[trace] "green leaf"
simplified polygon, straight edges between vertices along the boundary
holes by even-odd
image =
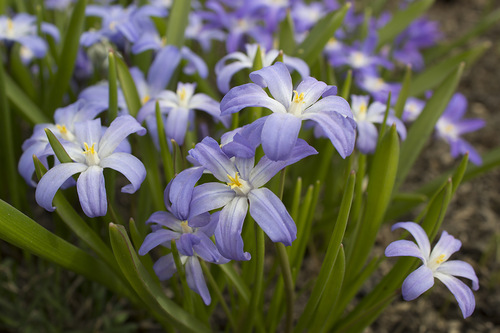
[[[165,134],[163,118],[161,112],[158,100],[155,107],[156,117],[157,130],[160,148],[160,153],[162,160],[165,176],[168,182],[174,177],[174,171],[173,160],[167,143],[167,139]]]
[[[224,273],[230,281],[234,286],[238,292],[245,304],[249,304],[250,300],[250,291],[247,286],[242,279],[235,270],[231,263],[227,263],[225,264],[217,265]]]
[[[441,225],[453,193],[453,186],[452,182],[450,178],[443,189],[432,199],[427,208],[425,217],[421,224],[422,228],[426,231],[429,238],[430,242],[432,242],[436,235]]]
[[[128,295],[128,290],[120,281],[115,279],[115,276],[106,264],[50,232],[31,219],[2,200],[0,200],[0,238],[5,241],[15,246],[30,252],[37,256],[53,262],[67,269],[82,275],[90,279],[100,283],[116,293],[123,295]]]
[[[184,45],[184,39],[186,27],[188,26],[189,20],[189,15],[191,8],[191,0],[174,0],[171,11],[170,10],[166,37],[167,45],[173,45],[180,48]]]
[[[20,57],[20,53],[21,47],[19,43],[15,43],[10,53],[9,71],[25,93],[34,102],[37,98],[37,90],[35,89],[33,77],[31,72],[28,68],[22,61]]]
[[[461,64],[458,69],[447,78],[439,88],[435,91],[433,95],[427,103],[422,112],[409,129],[407,137],[401,147],[401,153],[399,167],[397,177],[397,189],[402,184],[421,151],[426,143],[432,132],[437,121],[445,109],[457,86],[463,71],[464,64]]]
[[[80,36],[83,30],[85,17],[86,0],[78,0],[74,7],[66,34],[62,42],[62,47],[57,64],[58,68],[50,88],[46,107],[51,111],[60,106],[64,95],[68,89],[70,80],[72,76],[80,41]]]
[[[370,253],[387,208],[390,202],[396,178],[396,173],[398,169],[399,151],[399,140],[395,125],[393,125],[383,138],[374,155],[369,173],[369,180],[366,192],[367,192],[366,203],[362,222],[353,248],[351,257],[348,258],[346,272],[346,278],[351,278],[357,275]]]
[[[118,111],[118,96],[117,73],[117,69],[116,65],[115,56],[113,52],[108,52],[108,60],[109,64],[108,71],[109,96],[108,119],[108,125],[117,117]]]
[[[409,64],[406,68],[406,70],[402,85],[402,87],[395,105],[394,110],[396,117],[401,118],[403,114],[405,104],[408,97],[410,88],[412,73],[411,67]]]
[[[419,17],[433,4],[434,0],[419,0],[421,1],[416,1],[411,4],[405,9],[400,11],[396,11],[393,16],[390,22],[389,22],[383,27],[379,29],[378,34],[378,48],[386,44],[390,44],[394,39],[416,19]]]
[[[72,163],[73,161],[55,135],[47,128],[45,128],[45,132],[49,142],[58,160],[62,163]]]
[[[21,113],[22,116],[32,124],[46,123],[50,123],[51,121],[41,110],[25,93],[14,81],[6,72],[4,76],[5,82],[5,90],[9,100]]]
[[[434,89],[435,87],[439,87],[445,78],[451,74],[461,63],[466,63],[468,67],[477,60],[485,51],[491,47],[491,42],[487,41],[482,43],[475,47],[467,50],[461,53],[443,60],[435,65],[427,67],[424,71],[414,78],[412,82],[409,95],[414,96],[418,96],[423,94],[428,90]]]
[[[279,32],[279,49],[283,51],[286,54],[292,54],[296,48],[294,23],[290,11],[287,11],[287,14],[284,20],[280,23]]]
[[[342,88],[342,92],[341,92],[340,96],[347,100],[349,97],[352,84],[352,70],[350,69],[347,71],[347,75]]]
[[[142,105],[135,83],[129,71],[129,69],[121,57],[117,56],[115,58],[118,77],[120,82],[120,86],[123,92],[124,96],[129,112],[129,114],[135,117]]]
[[[327,251],[319,274],[310,297],[304,310],[296,326],[296,332],[302,332],[305,328],[309,326],[322,296],[327,286],[328,281],[334,273],[333,269],[341,244],[347,224],[354,192],[355,178],[356,178],[353,171],[349,176],[342,200],[339,214],[337,218],[333,232],[331,236]]]
[[[347,2],[343,7],[336,11],[330,13],[320,20],[309,33],[305,40],[298,46],[296,55],[304,60],[311,67],[317,60],[328,41],[334,34],[336,30],[340,27],[348,10],[351,6],[351,2]]]
[[[182,309],[175,303],[166,297],[165,293],[149,274],[140,261],[124,227],[110,222],[109,229],[111,245],[117,261],[123,273],[132,287],[148,307],[182,332],[209,332],[209,329],[201,323],[198,319]]]

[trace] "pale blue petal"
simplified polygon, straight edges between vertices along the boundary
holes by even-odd
[[[115,118],[103,135],[99,144],[98,151],[98,155],[102,158],[109,156],[124,139],[129,135],[133,133],[137,133],[139,135],[143,135],[146,133],[146,129],[139,124],[136,119],[129,115],[123,115]]]
[[[288,56],[284,55],[283,57],[283,61],[287,67],[291,68],[292,70],[296,70],[301,76],[304,79],[310,75],[310,70],[308,65],[302,59]]]
[[[304,92],[304,102],[303,108],[305,109],[307,108],[317,101],[328,87],[325,83],[316,79],[312,77],[307,77],[298,85],[296,89],[299,95]]]
[[[293,220],[283,204],[275,194],[266,188],[261,188],[259,189],[255,189],[249,192],[248,197],[250,204],[250,213],[256,222],[273,242],[280,242],[289,247],[296,238],[297,232],[296,226]]]
[[[180,107],[170,108],[165,124],[165,131],[168,137],[174,139],[179,145],[183,145],[188,125],[189,118],[189,114],[190,110]]]
[[[77,191],[80,203],[85,214],[89,217],[106,216],[107,208],[107,202],[106,191],[103,173],[103,168],[98,166],[90,166],[87,170],[81,173],[77,181]]]
[[[446,261],[439,265],[436,271],[445,274],[466,278],[471,280],[473,285],[472,290],[479,290],[479,283],[478,278],[473,268],[469,263],[459,260],[452,260],[450,261]]]
[[[168,247],[170,247],[170,241],[174,239],[178,239],[181,234],[170,230],[160,229],[151,233],[146,236],[143,243],[140,248],[138,252],[140,256],[147,254],[151,250],[159,245],[164,243],[168,243]]]
[[[443,255],[446,256],[442,259],[447,260],[451,255],[459,250],[461,246],[461,241],[448,234],[446,231],[443,231],[441,236],[439,240],[433,249],[430,256],[430,261]]]
[[[205,137],[202,141],[195,146],[195,148],[189,151],[189,155],[199,162],[204,167],[210,171],[217,179],[224,182],[228,181],[227,175],[234,176],[238,170],[235,167],[232,161],[222,151],[217,141],[210,137]]]
[[[280,62],[276,62],[274,65],[255,71],[250,74],[250,79],[262,88],[268,87],[270,94],[288,110],[292,99],[293,89],[291,77],[286,65]]]
[[[249,83],[232,88],[223,98],[220,105],[221,111],[221,115],[226,115],[237,112],[247,107],[263,107],[277,113],[286,113],[286,108],[280,103],[274,99],[269,97],[261,87],[253,83]]]
[[[406,301],[410,301],[415,299],[428,290],[434,285],[434,279],[432,270],[426,266],[423,265],[409,275],[404,281],[402,285],[402,293],[403,297]]]
[[[191,233],[184,233],[182,234],[181,234],[179,239],[176,241],[176,245],[179,252],[179,254],[186,256],[192,256],[194,255],[193,248],[194,245],[199,243],[201,239],[197,236]]]
[[[169,254],[162,257],[158,260],[156,262],[153,266],[153,268],[160,281],[164,281],[170,279],[173,275],[177,271],[174,259],[172,253]]]
[[[208,68],[203,59],[186,47],[182,47],[181,52],[182,59],[186,59],[188,63],[184,69],[184,72],[189,75],[191,75],[197,72],[201,78],[205,79],[208,75]]]
[[[211,303],[211,298],[203,274],[199,261],[196,257],[189,257],[185,265],[186,273],[186,280],[190,289],[199,294],[202,298],[205,304],[208,305]]]
[[[221,256],[212,240],[205,234],[200,232],[196,234],[199,237],[200,241],[199,243],[193,246],[195,253],[199,256],[205,261],[210,262],[214,262],[212,263],[218,262]]]
[[[248,207],[247,198],[242,196],[236,196],[224,206],[220,214],[219,221],[215,231],[216,244],[221,255],[229,259],[242,261],[251,259],[250,254],[243,249],[244,246],[241,234],[244,221],[247,213]]]
[[[475,300],[474,295],[471,289],[464,283],[458,279],[452,276],[439,272],[435,272],[435,277],[445,284],[446,286],[451,292],[455,297],[457,301],[462,312],[464,318],[469,317],[473,312],[475,308]]]
[[[68,178],[75,174],[83,171],[87,169],[87,165],[79,163],[64,163],[55,166],[46,172],[40,180],[36,189],[35,196],[36,202],[42,207],[49,211],[52,211],[56,208],[52,206],[53,199],[57,191]]]
[[[164,89],[170,81],[171,77],[179,64],[181,60],[181,55],[179,50],[174,46],[169,45],[165,47],[159,51],[154,60],[148,72],[147,80],[151,88],[152,96]]]
[[[414,222],[400,222],[393,225],[391,229],[393,231],[399,228],[402,228],[408,231],[415,239],[423,255],[428,259],[430,255],[430,245],[428,237],[424,230],[421,226]]]
[[[323,98],[304,110],[304,114],[310,113],[323,112],[335,112],[340,114],[344,116],[344,117],[353,118],[351,108],[348,102],[343,98],[339,96],[328,96]]]
[[[193,194],[190,213],[192,217],[208,211],[219,208],[227,204],[237,195],[230,187],[225,184],[219,183],[206,183],[195,187]]]
[[[171,203],[172,203],[171,208],[173,214],[182,220],[186,220],[189,216],[190,209],[194,186],[203,174],[203,168],[196,167],[186,169],[180,173],[171,181],[168,196]]]
[[[218,119],[221,117],[220,107],[220,103],[216,101],[212,98],[207,95],[202,93],[199,93],[192,96],[189,102],[188,109],[195,109],[204,111]]]
[[[37,36],[23,36],[16,39],[16,40],[25,47],[33,52],[34,57],[39,59],[44,57],[47,51],[47,45],[44,40]]]
[[[83,147],[82,143],[87,143],[90,148],[94,143],[95,145],[94,149],[98,150],[101,138],[102,132],[101,121],[100,119],[90,120],[74,123],[75,134],[82,149]]]
[[[169,212],[161,211],[157,211],[150,216],[146,222],[148,224],[154,223],[158,225],[153,225],[151,226],[153,230],[157,230],[163,226],[178,232],[182,232],[182,230],[179,219],[174,216]]]
[[[420,258],[425,265],[427,259],[418,246],[414,242],[406,240],[398,240],[389,244],[385,250],[385,254],[387,257],[404,256],[409,256],[413,257]]]
[[[358,121],[357,124],[357,129],[356,146],[361,153],[366,154],[370,154],[376,151],[375,150],[377,145],[378,133],[377,129],[374,124],[366,121]]]
[[[251,68],[247,63],[239,62],[235,62],[224,66],[221,68],[217,74],[217,86],[220,92],[224,94],[230,90],[230,82],[234,74],[245,68]]]
[[[290,156],[292,150],[296,143],[301,126],[301,119],[291,114],[273,113],[267,119],[262,130],[262,145],[264,152],[268,158],[274,161],[285,160]]]
[[[146,176],[146,170],[143,164],[139,159],[132,155],[127,153],[114,153],[104,158],[100,162],[100,166],[103,168],[110,168],[115,170],[121,173],[132,183],[122,187],[121,191],[125,193],[133,193],[137,191],[140,187]]]

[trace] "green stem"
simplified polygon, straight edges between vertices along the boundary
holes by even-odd
[[[247,324],[245,326],[245,332],[250,332],[254,325],[256,321],[255,320],[258,314],[258,309],[260,301],[262,295],[263,283],[264,270],[265,248],[265,236],[263,231],[258,225],[254,223],[255,227],[256,246],[256,250],[255,279],[251,294],[250,305]]]
[[[181,282],[183,290],[184,297],[184,306],[185,310],[192,314],[194,313],[193,309],[193,301],[191,296],[191,292],[187,283],[186,277],[183,265],[182,265],[179,253],[176,246],[175,240],[171,240],[171,248],[174,260]]]
[[[285,332],[288,333],[292,332],[293,319],[294,305],[294,285],[288,257],[284,243],[275,243],[276,248],[284,281],[285,288],[286,306],[286,321]]]

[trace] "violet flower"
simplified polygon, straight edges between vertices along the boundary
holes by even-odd
[[[195,187],[193,194],[190,214],[195,216],[201,213],[222,207],[218,224],[215,231],[216,244],[221,254],[228,259],[241,260],[249,260],[251,255],[243,250],[243,241],[241,235],[242,227],[248,210],[255,221],[269,237],[274,242],[281,242],[288,246],[296,239],[297,227],[281,201],[273,192],[263,186],[278,172],[283,168],[317,152],[304,141],[299,139],[293,148],[290,158],[284,161],[273,162],[264,155],[254,167],[255,140],[260,135],[246,135],[244,131],[254,132],[255,127],[251,125],[241,133],[234,133],[233,140],[238,148],[230,147],[228,142],[222,149],[214,139],[207,137],[190,150],[189,154],[198,164],[212,173],[221,182],[209,182]],[[225,154],[223,148],[229,148]]]
[[[103,216],[107,213],[107,204],[106,191],[103,173],[103,168],[111,168],[121,173],[132,183],[121,188],[122,192],[133,193],[138,190],[146,175],[146,170],[141,161],[131,154],[115,151],[119,144],[131,133],[145,134],[146,130],[138,124],[133,117],[126,115],[115,118],[106,131],[102,133],[100,119],[74,123],[75,135],[79,144],[68,142],[61,142],[68,154],[75,162],[58,164],[49,170],[40,180],[36,190],[35,197],[38,204],[49,211],[53,211],[52,200],[57,191],[66,180],[75,174],[80,173],[77,182],[77,190],[80,203],[85,214],[90,217]]]
[[[475,306],[475,301],[474,296],[470,288],[464,283],[455,277],[462,277],[472,280],[472,290],[478,290],[479,286],[478,279],[471,265],[463,261],[457,260],[448,260],[452,254],[458,251],[462,243],[444,230],[439,240],[431,252],[429,240],[425,232],[421,226],[413,222],[400,222],[393,225],[392,230],[400,228],[406,229],[415,238],[416,243],[406,240],[400,240],[392,242],[385,250],[385,255],[389,257],[398,256],[409,256],[419,258],[424,264],[410,274],[404,281],[402,287],[402,294],[404,299],[408,301],[415,299],[429,289],[434,285],[434,277],[442,281],[455,297],[463,314],[464,318],[468,317],[473,313]]]
[[[215,67],[215,72],[217,76],[217,86],[222,93],[227,93],[230,89],[229,84],[234,74],[245,68],[252,68],[259,46],[258,44],[245,44],[246,54],[238,51],[228,54],[218,61]],[[303,79],[309,76],[309,67],[302,59],[283,55],[283,62],[289,69],[297,71]],[[278,56],[280,51],[274,49],[267,51],[261,48],[261,54],[263,67],[271,66]],[[225,62],[235,60],[227,64]]]
[[[375,123],[383,123],[387,106],[377,101],[374,102],[369,105],[370,96],[363,96],[351,95],[352,102],[351,105],[352,110],[357,126],[357,131],[356,146],[360,152],[366,154],[373,153],[376,148],[378,137],[378,131],[374,124]],[[390,109],[386,124],[389,125],[396,124],[396,128],[402,140],[406,139],[406,129],[403,123],[394,115],[392,110]]]
[[[401,88],[401,83],[391,83],[387,82],[382,78],[375,72],[367,71],[355,77],[355,80],[358,86],[363,90],[371,94],[374,99],[383,103],[386,103],[390,92],[392,101],[396,101],[399,95]]]
[[[469,158],[471,162],[477,165],[483,164],[481,157],[471,144],[461,138],[461,135],[467,133],[475,131],[485,126],[485,121],[481,119],[463,119],[467,108],[467,100],[462,94],[456,93],[451,99],[448,105],[437,122],[435,127],[437,136],[445,140],[451,146],[451,155],[455,158],[460,155],[464,155],[465,153],[469,153]]]
[[[153,232],[147,235],[139,250],[139,255],[144,255],[160,244],[170,249],[172,240],[175,240],[181,261],[185,266],[187,283],[190,288],[201,296],[206,305],[210,304],[211,299],[198,258],[199,257],[205,261],[219,264],[228,262],[228,260],[222,257],[210,238],[213,234],[219,218],[219,212],[212,214],[205,212],[196,216],[190,216],[190,208],[194,185],[203,172],[203,168],[191,168],[179,174],[170,182],[165,190],[165,204],[168,211],[159,211],[152,214],[146,222],[151,225]],[[177,271],[172,253],[162,257],[154,264],[153,268],[160,280],[167,280]]]
[[[402,120],[405,122],[412,122],[416,120],[423,110],[425,106],[425,101],[412,97],[408,97],[405,103],[403,111]]]
[[[336,96],[336,87],[328,85],[311,77],[304,79],[294,91],[291,76],[286,66],[282,62],[278,62],[273,65],[251,73],[249,78],[256,83],[245,84],[231,89],[221,101],[221,115],[234,113],[246,107],[254,106],[267,108],[273,112],[266,120],[262,128],[262,146],[267,157],[274,161],[287,159],[296,143],[301,126],[302,120],[312,120],[318,124],[343,158],[351,154],[354,148],[355,132],[355,124],[348,102],[341,97]],[[269,97],[263,89],[267,87],[274,98]]]

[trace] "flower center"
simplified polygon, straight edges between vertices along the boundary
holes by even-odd
[[[356,68],[360,68],[366,66],[368,62],[367,59],[364,54],[358,51],[353,52],[353,53],[350,58],[352,66]]]
[[[231,189],[235,191],[237,195],[244,196],[246,196],[248,193],[252,188],[246,181],[240,178],[239,179],[239,174],[240,173],[236,172],[234,177],[228,174],[227,176],[229,180],[230,181],[226,184],[231,187]]]
[[[116,25],[117,25],[116,21],[111,21],[108,26],[109,29],[113,32],[117,31],[116,30]]]
[[[193,233],[193,229],[188,225],[188,221],[186,220],[181,222],[182,233],[184,234],[189,233]]]
[[[7,18],[7,29],[6,33],[8,37],[13,37],[14,35],[14,24],[12,20],[13,19]]]
[[[143,105],[147,103],[150,99],[150,95],[148,94],[144,96],[141,101]]]
[[[83,152],[84,156],[85,154],[87,164],[90,166],[99,164],[100,160],[96,151],[95,150],[95,143],[91,144],[93,145],[89,147],[87,143],[85,142],[84,141],[84,146],[85,148]]]
[[[68,141],[74,141],[75,138],[73,134],[69,131],[67,129],[65,125],[61,125],[57,124],[56,126],[59,131],[62,138]]]
[[[182,108],[187,108],[188,102],[188,95],[186,90],[185,87],[181,87],[183,88],[177,89],[177,93],[179,100],[179,106],[184,107]]]
[[[292,102],[289,108],[288,112],[296,116],[298,116],[302,114],[303,107],[305,103],[305,96],[304,92],[299,93],[295,90],[293,90],[293,97]]]
[[[358,120],[362,120],[365,119],[367,110],[367,105],[364,103],[363,103],[359,106],[358,119]]]

